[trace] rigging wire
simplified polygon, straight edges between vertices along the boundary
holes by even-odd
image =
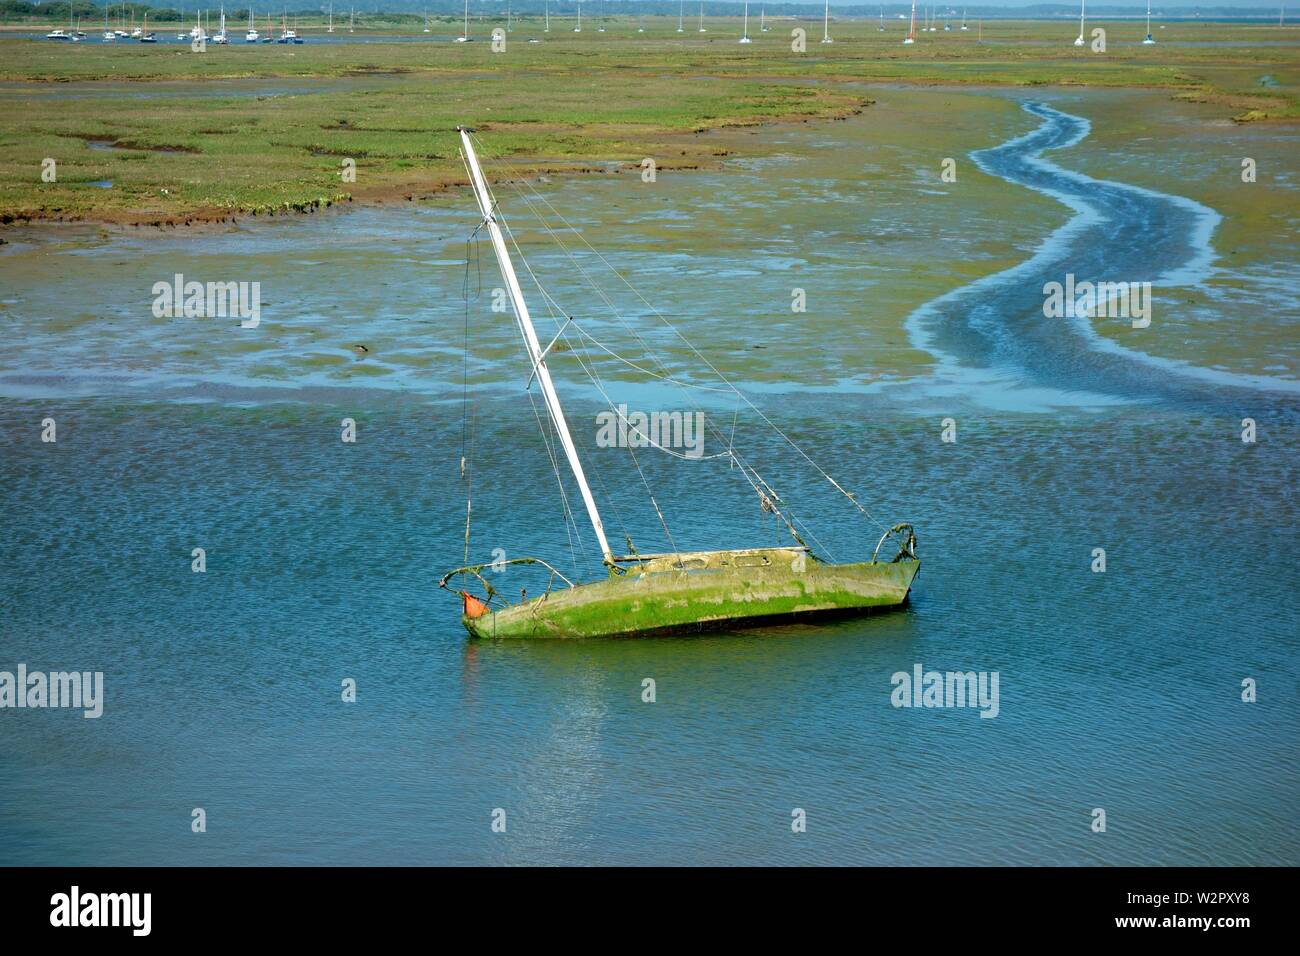
[[[479,289],[481,290],[481,257],[477,255],[478,247],[474,242],[478,232],[478,228],[466,241],[466,256],[462,287],[464,307],[464,337],[460,475],[466,483],[466,516],[464,538],[464,560],[467,565],[469,558],[472,511],[473,475],[468,466],[473,453],[475,409],[470,398],[469,385],[470,326],[469,311],[469,275],[471,255],[478,266]]]
[[[515,248],[515,253],[541,296],[549,311],[552,321],[558,324],[560,315],[564,315],[567,321],[572,322],[572,320],[547,292],[520,249],[509,225],[496,207],[495,198],[493,196],[494,208],[494,213],[506,239]],[[621,510],[618,506],[617,502],[609,492],[600,469],[595,466],[595,461],[590,461],[588,465],[595,476],[607,501],[613,509],[615,516],[626,541],[631,542],[630,535],[624,522]],[[559,457],[552,454],[552,461],[560,486],[562,495],[564,492],[564,487],[555,463]],[[574,532],[581,539],[581,534],[574,521]],[[555,426],[548,413],[548,421],[553,432]],[[566,510],[572,520],[572,512],[568,507],[566,498]],[[539,428],[541,427],[540,418],[537,413],[534,401],[534,409],[535,417],[539,417]],[[533,402],[532,393],[526,386],[531,402]],[[576,570],[576,556],[575,558],[575,572]],[[531,375],[528,383],[531,384]],[[516,314],[516,321],[519,321]]]
[[[616,306],[576,259],[568,248],[556,234],[543,217],[533,213],[558,247],[563,250],[573,264],[575,269],[608,307],[615,317],[641,345],[644,351],[655,359],[664,370],[664,374],[658,377],[674,383],[678,380],[671,377],[666,366],[635,329],[626,322]],[[766,494],[751,477],[762,480],[758,473],[752,466],[748,466],[748,472],[742,468],[742,473],[758,496],[765,510],[770,510],[784,522],[796,541],[803,542],[790,521],[775,502],[782,500],[769,488]],[[728,449],[724,453],[708,457],[713,458],[728,457],[735,463],[739,462],[734,446],[734,434],[735,422],[738,415],[740,393],[731,385],[728,389],[709,389],[716,391],[727,392],[737,396],[737,405],[733,413],[733,430],[730,439],[724,442],[722,433],[713,424],[710,417],[706,416],[706,425],[714,435]],[[514,237],[513,233],[505,223],[500,223],[506,226],[505,231],[517,255],[524,264],[525,269],[552,311],[553,319],[556,311],[567,314],[547,291],[532,269]],[[615,407],[612,400],[603,387],[603,382],[598,373],[594,373],[579,360],[584,370],[605,399],[609,406],[621,420],[627,420]],[[672,544],[673,540],[657,502],[642,472],[643,483],[669,540]],[[517,184],[511,182],[523,202],[531,209],[533,204],[519,189]],[[680,458],[688,457],[651,442],[652,445],[662,451]],[[586,338],[604,348],[599,342],[584,329],[578,326],[578,331]],[[567,343],[568,337],[564,334],[568,324],[579,325],[571,321],[571,315],[566,325],[561,327],[559,334]],[[806,533],[816,541],[816,537],[803,522],[795,520]],[[818,542],[827,556],[833,559],[833,555]],[[633,462],[639,467],[639,463],[632,453]],[[684,387],[690,383],[678,383]],[[673,543],[673,551],[678,550]],[[709,388],[706,386],[696,386],[694,387]],[[634,364],[624,359],[627,364]],[[611,350],[604,349],[614,355]]]
[[[542,293],[552,311],[552,318],[555,319],[554,311],[559,305],[548,295],[519,246],[507,221],[499,212],[494,212],[499,225],[533,282]],[[629,447],[628,451],[667,538],[672,552],[678,554],[678,549],[654,494],[633,449]],[[620,416],[604,388],[598,374],[593,372],[575,350],[574,355],[580,366],[603,396],[611,409]],[[567,337],[562,326],[561,333],[567,344]],[[624,526],[624,535],[630,539]],[[601,485],[605,487],[602,478]]]
[[[578,531],[576,521],[571,508],[558,463],[548,430],[544,425],[531,392],[528,392],[530,402],[559,490],[573,569],[576,577],[578,569],[575,542],[575,535]],[[554,431],[554,424],[550,422],[550,429]]]
[[[735,423],[739,408],[739,402],[743,397],[736,388],[729,383],[727,389],[717,389],[706,386],[694,385],[690,383],[680,382],[673,377],[662,360],[644,339],[637,330],[626,321],[615,304],[576,258],[551,227],[544,217],[537,214],[534,209],[534,215],[549,235],[554,243],[566,254],[576,270],[594,291],[599,299],[603,301],[617,320],[632,336],[640,345],[644,351],[654,359],[663,370],[663,375],[655,376],[679,385],[681,387],[693,387],[729,393],[735,395],[737,399],[737,406],[733,415],[733,426],[732,433],[729,439],[724,441],[724,437],[713,423],[710,416],[706,416],[706,425],[718,441],[727,448],[727,452],[721,455],[709,457],[732,457],[734,462],[734,435]],[[559,304],[554,302],[531,269],[514,239],[511,233],[511,240],[515,247],[516,252],[523,261],[539,291],[548,301],[552,308],[557,308]],[[533,204],[522,192],[517,183],[511,181],[510,183],[525,204],[532,210]],[[553,211],[554,207],[541,196],[534,187],[525,180],[525,185],[545,203]],[[765,501],[769,507],[775,507],[770,498],[766,498],[761,490],[755,487],[761,501]],[[604,348],[597,340],[583,329],[579,328],[579,332],[592,341]],[[610,354],[615,355],[627,364],[632,365],[640,369],[641,367],[617,355],[611,351]],[[602,393],[612,409],[613,404],[607,393],[604,393],[602,388]],[[676,453],[657,445],[660,450],[676,455]],[[617,273],[602,256],[602,260],[613,271]],[[753,470],[751,465],[751,470],[757,477],[757,472]],[[573,226],[569,225],[569,229],[573,230]],[[561,328],[561,335],[565,330]],[[685,459],[686,456],[677,455]],[[799,535],[795,534],[796,540]]]
[[[524,183],[559,221],[576,235],[579,241],[613,273],[651,313],[655,315],[702,362],[723,382],[767,425],[838,491],[843,495],[866,517],[882,529],[887,528],[859,502],[854,494],[846,489],[819,465],[723,374],[661,313],[596,249],[581,234],[548,200],[525,179]],[[499,162],[513,170],[513,166],[505,158],[499,158]],[[554,236],[553,230],[546,224],[547,231]],[[602,293],[601,299],[608,301]]]
[[[577,270],[605,303],[616,317],[641,344],[647,353],[654,357],[665,371],[665,375],[660,377],[667,378],[667,368],[654,352],[635,330],[627,325],[617,307],[590,276],[546,222],[543,217],[537,217],[558,247],[565,251]],[[742,473],[758,496],[765,510],[770,510],[785,524],[796,541],[802,544],[802,539],[791,522],[776,503],[781,500],[768,485],[766,493],[753,479],[763,482],[756,470],[749,466],[747,471],[742,468]],[[551,310],[553,320],[556,312],[567,314],[547,291],[533,270],[514,237],[513,232],[505,222],[499,222],[514,248],[516,254],[523,263],[526,270]],[[635,455],[629,447],[629,453],[640,474],[648,496],[674,553],[679,553],[661,510]],[[621,412],[614,408],[614,404],[604,387],[603,382],[598,372],[593,372],[575,352],[575,357],[606,402],[619,418],[626,421]],[[709,458],[728,457],[735,463],[740,462],[734,451],[734,441],[726,443],[728,452]],[[706,423],[715,436],[721,441],[722,435],[706,416]],[[680,458],[688,457],[653,443],[654,447]],[[807,535],[815,540],[816,536],[801,522],[797,522]],[[531,208],[533,204],[514,186],[523,202]],[[570,321],[561,327],[559,335],[567,339],[563,332],[572,321],[570,316]],[[594,342],[594,338],[584,330],[579,329],[583,336]],[[818,542],[818,546],[833,560],[833,555]],[[718,391],[729,391],[735,395],[734,387],[728,390],[716,389]],[[738,414],[738,405],[734,414]]]

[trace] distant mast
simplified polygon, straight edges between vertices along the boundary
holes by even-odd
[[[910,23],[908,35],[903,42],[905,45],[910,44],[914,44],[915,40],[915,26],[916,0],[912,0]]]
[[[684,0],[680,0],[679,7],[679,24],[676,32],[683,33],[684,29],[683,23],[684,19]]]
[[[744,23],[742,31],[742,36],[739,41],[741,43],[750,43],[752,42],[748,34],[748,0],[745,0],[744,5]]]
[[[1147,9],[1147,29],[1145,39],[1142,41],[1143,45],[1150,45],[1155,43],[1151,30],[1151,11],[1150,0],[1148,0]]]
[[[824,13],[824,36],[820,43],[828,44],[833,42],[829,35],[829,0],[825,0]]]
[[[1074,42],[1074,46],[1081,47],[1085,45],[1084,33],[1085,31],[1085,16],[1086,0],[1081,0],[1081,8],[1079,34],[1077,38]]]
[[[703,24],[703,0],[701,0],[699,8],[699,27],[698,32],[703,33],[707,32]]]

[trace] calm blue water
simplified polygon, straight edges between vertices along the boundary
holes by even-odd
[[[774,420],[884,519],[916,523],[924,565],[909,607],[870,619],[687,639],[471,644],[437,577],[463,561],[464,512],[457,269],[449,266],[415,332],[439,350],[424,389],[317,383],[281,402],[253,387],[258,366],[197,359],[157,362],[121,316],[113,386],[89,378],[95,357],[73,315],[7,323],[9,337],[45,354],[8,358],[1,404],[0,668],[103,670],[106,714],[95,721],[67,711],[0,711],[0,861],[8,863],[833,863],[1296,864],[1297,724],[1296,400],[1267,390],[1144,391],[1089,360],[1057,367],[1054,385],[1110,399],[1007,412],[950,389],[942,403],[959,427],[955,445],[939,441],[940,415],[908,403],[904,386],[878,392],[789,390],[762,403]],[[571,555],[553,479],[514,365],[474,398],[472,559],[539,554],[582,574],[594,573],[590,535],[579,520]],[[643,453],[639,459],[679,548],[771,543],[777,531],[722,462],[682,463]],[[842,561],[869,553],[879,532],[793,461],[778,439],[742,425],[748,457],[815,528],[823,549]],[[1000,673],[1000,714],[892,708],[890,675],[923,667]],[[585,447],[615,541],[625,529],[644,551],[665,545],[656,517],[621,451]],[[368,253],[331,260],[329,283],[398,288],[404,269],[444,275],[397,250],[386,273]],[[153,276],[128,239],[83,248],[84,268]],[[697,253],[719,300],[763,281],[727,271],[726,245]],[[341,218],[258,232],[257,256],[283,255]],[[1029,348],[998,359],[1000,372],[1036,385],[1051,367]],[[956,365],[981,369],[992,360],[977,338],[949,340]],[[387,210],[395,230],[449,226],[448,216]],[[598,407],[569,388],[571,420],[590,424]],[[352,330],[352,299],[313,318]],[[20,284],[4,315],[25,315],[37,293]],[[222,257],[238,237],[194,238]],[[338,440],[343,417],[359,422],[355,445]],[[190,572],[191,548],[207,549],[207,573]],[[192,808],[207,810],[208,833],[190,833]],[[1258,443],[1240,441],[1240,419],[1258,421]],[[1245,677],[1259,681],[1258,704],[1239,699]],[[39,441],[44,417],[58,420],[58,442]],[[343,678],[358,681],[357,703],[339,701]],[[509,571],[501,590],[542,585]],[[807,833],[791,833],[791,809],[807,811]],[[490,832],[493,808],[507,810],[507,833]],[[1107,810],[1107,833],[1090,832],[1094,807]],[[1107,572],[1090,572],[1095,547],[1107,549]],[[645,677],[657,681],[657,703],[640,701]],[[32,393],[20,372],[47,369]],[[295,266],[304,299],[313,275]]]

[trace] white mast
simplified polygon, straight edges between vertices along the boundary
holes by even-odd
[[[460,127],[463,148],[477,202],[486,223],[502,275],[505,280],[520,328],[552,421],[582,496],[605,562],[613,565],[613,556],[606,538],[602,521],[571,436],[540,345],[513,266],[505,240],[496,218],[495,208],[480,167],[467,128]]]
[[[544,32],[549,33],[549,0],[547,0],[544,7],[545,11],[545,28]]]
[[[829,35],[829,0],[826,0],[824,11],[824,35],[821,42],[824,44],[833,42]]]
[[[1150,0],[1148,0],[1147,7],[1147,28],[1146,35],[1143,41],[1142,40],[1143,45],[1150,45],[1155,43],[1151,31],[1151,11]]]
[[[750,43],[751,41],[748,35],[748,0],[745,0],[744,7],[744,24],[741,37],[739,43]]]
[[[1086,0],[1081,0],[1081,6],[1079,34],[1077,38],[1074,42],[1074,45],[1080,47],[1085,45],[1084,35],[1085,29],[1085,16]]]
[[[683,24],[684,14],[684,0],[680,0],[679,7],[679,24],[676,32],[680,33],[684,32]]]
[[[912,1],[909,31],[907,36],[902,43],[906,44],[913,44],[915,40],[915,24],[916,0]]]
[[[703,24],[703,0],[701,0],[700,4],[699,13],[699,27],[698,32],[703,33],[707,31]]]

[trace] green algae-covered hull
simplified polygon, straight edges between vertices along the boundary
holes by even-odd
[[[573,638],[687,633],[724,628],[780,623],[826,615],[846,615],[897,606],[905,602],[920,563],[914,559],[837,565],[824,563],[801,549],[772,548],[732,552],[700,552],[676,556],[651,556],[605,580],[556,590],[532,600],[461,618],[468,631],[477,638]]]

